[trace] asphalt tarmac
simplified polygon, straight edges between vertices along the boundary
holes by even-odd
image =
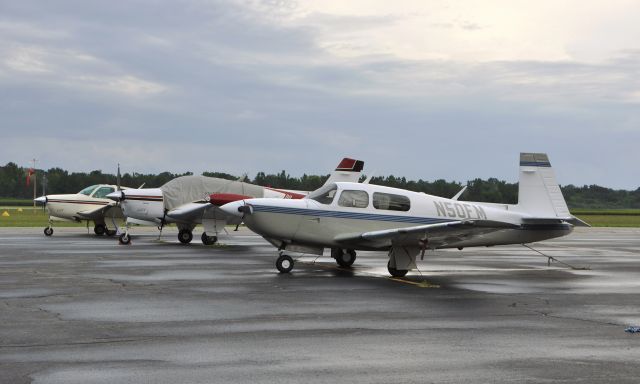
[[[121,246],[114,238],[98,237],[74,228],[57,228],[52,238],[45,238],[41,229],[0,228],[0,383],[339,383],[640,383],[640,335],[624,332],[629,325],[640,325],[640,229],[579,229],[567,238],[535,244],[534,248],[561,261],[591,270],[573,270],[554,261],[548,267],[546,258],[521,246],[514,246],[428,252],[417,270],[403,279],[388,278],[385,253],[360,252],[353,270],[339,269],[330,257],[303,257],[288,276],[276,273],[274,247],[244,229],[222,240],[224,245],[204,246],[196,239],[189,247],[178,244],[175,231],[166,232],[162,241],[156,241],[155,232],[136,228],[131,246]]]

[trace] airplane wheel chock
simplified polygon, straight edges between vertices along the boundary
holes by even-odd
[[[394,268],[390,267],[390,263],[391,261],[389,259],[387,266],[388,270],[392,277],[404,277],[408,272],[408,270],[401,270]]]
[[[294,261],[289,255],[283,254],[277,258],[276,263],[276,267],[280,273],[288,273],[292,270],[294,266]]]
[[[201,237],[202,243],[205,245],[212,245],[216,243],[218,239],[217,236],[209,236],[205,234],[207,233],[203,233]]]
[[[131,240],[130,236],[126,233],[124,233],[119,236],[119,243],[125,245],[126,245],[130,244]]]
[[[179,231],[178,238],[180,242],[184,244],[188,244],[192,241],[193,237],[193,235],[191,231],[186,229],[183,229]]]
[[[94,233],[99,236],[102,236],[106,231],[106,227],[102,224],[98,224],[94,226]]]
[[[356,259],[356,252],[353,250],[346,250],[346,252],[338,248],[339,252],[335,252],[332,248],[332,255],[335,259],[338,265],[345,268],[348,268],[352,266]]]
[[[52,236],[53,232],[53,228],[50,227],[46,227],[44,230],[44,232],[45,236],[49,237]]]

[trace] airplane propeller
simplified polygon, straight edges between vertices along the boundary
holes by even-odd
[[[48,198],[45,194],[45,196],[37,197],[39,198],[34,199],[35,202],[42,205],[42,207],[43,211],[44,211],[48,202]]]
[[[120,191],[122,190],[121,185],[121,176],[120,169],[120,165],[118,162],[117,171],[117,190]]]
[[[239,225],[243,222],[245,217],[247,213],[250,214],[253,212],[251,206],[246,204],[246,201],[243,199],[242,201],[243,205],[237,208],[238,212],[242,213],[241,219],[240,223],[238,223],[234,231],[238,231]]]

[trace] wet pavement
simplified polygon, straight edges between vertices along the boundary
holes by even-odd
[[[433,383],[487,382],[639,383],[640,335],[623,332],[628,325],[640,325],[640,229],[579,229],[567,238],[535,244],[533,248],[569,264],[590,270],[573,270],[554,261],[548,267],[546,258],[522,246],[514,246],[428,252],[417,270],[403,279],[388,278],[385,253],[359,252],[353,270],[339,269],[330,257],[301,257],[290,275],[279,275],[274,268],[276,249],[244,229],[223,239],[224,245],[204,246],[196,239],[189,247],[178,244],[175,231],[166,231],[161,242],[150,229],[137,229],[131,245],[118,245],[116,239],[89,235],[76,228],[59,228],[51,238],[44,238],[41,229],[0,228],[0,383],[245,383],[264,382]]]

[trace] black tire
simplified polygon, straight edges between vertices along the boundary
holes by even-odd
[[[53,228],[49,227],[48,227],[44,229],[44,232],[45,236],[49,237],[52,236],[53,232]]]
[[[116,230],[112,230],[106,229],[105,234],[110,237],[116,236],[117,232]]]
[[[205,245],[212,245],[216,243],[218,239],[217,236],[209,236],[205,234],[207,233],[203,233],[201,237],[202,243]]]
[[[387,266],[389,272],[392,277],[404,277],[408,272],[408,270],[401,270],[394,268],[390,267],[390,259]]]
[[[292,270],[294,266],[294,262],[292,258],[288,255],[280,255],[276,261],[276,267],[280,273],[288,273]]]
[[[193,237],[193,235],[191,231],[186,229],[183,229],[179,231],[178,237],[179,241],[183,244],[188,244],[192,241]]]
[[[356,252],[353,250],[348,250],[345,252],[341,252],[341,254],[336,259],[337,264],[342,267],[348,268],[352,266],[356,259]]]
[[[99,236],[100,236],[104,235],[107,230],[105,225],[103,224],[96,224],[94,227],[94,233]]]
[[[126,245],[130,244],[131,240],[130,236],[126,233],[124,233],[119,236],[119,243],[125,245]]]

